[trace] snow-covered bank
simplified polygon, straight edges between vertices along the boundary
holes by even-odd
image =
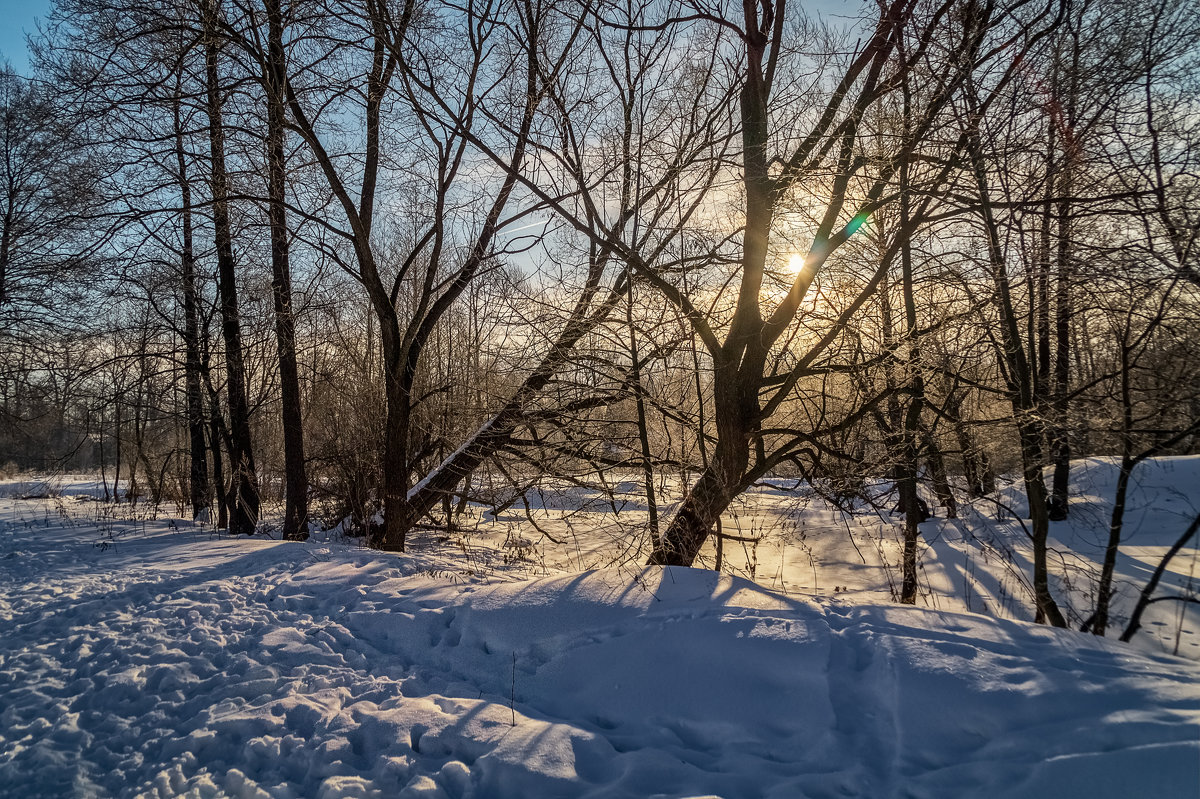
[[[6,796],[543,797],[832,797],[837,796],[1190,797],[1200,795],[1200,666],[1193,662],[1075,633],[977,615],[781,594],[745,580],[698,570],[617,568],[522,580],[464,576],[460,563],[440,555],[389,556],[334,544],[220,540],[160,520],[106,538],[98,527],[25,500],[0,499],[0,795]]]

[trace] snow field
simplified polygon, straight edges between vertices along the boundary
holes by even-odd
[[[714,571],[623,566],[563,573],[546,549],[536,562],[509,558],[502,539],[414,546],[413,555],[387,555],[328,540],[293,543],[213,538],[186,523],[109,521],[95,504],[0,498],[0,796],[442,797],[452,799],[551,797],[1062,797],[1200,796],[1200,664],[1167,654],[1149,637],[1142,648],[1004,618],[887,603],[881,567],[852,569],[853,548],[816,550],[818,586],[808,586],[814,559],[794,544],[800,567],[779,572],[791,593]],[[1132,528],[1136,547],[1155,547],[1171,528],[1158,502]],[[925,554],[928,585],[958,586],[942,537]],[[577,558],[604,550],[576,516]],[[990,532],[968,518],[961,523],[977,540],[1008,528],[993,520]],[[978,591],[996,587],[993,572],[978,568]],[[929,590],[945,606],[964,600]],[[1139,569],[1139,549],[1121,567]],[[832,537],[810,535],[814,550]]]

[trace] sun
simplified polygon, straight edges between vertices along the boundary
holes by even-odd
[[[806,268],[806,257],[799,253],[793,253],[789,256],[788,263],[788,272],[794,276],[799,274]]]

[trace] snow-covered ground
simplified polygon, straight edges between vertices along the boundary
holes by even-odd
[[[921,606],[891,605],[898,519],[843,515],[784,482],[757,489],[725,520],[726,531],[760,541],[725,545],[723,572],[637,567],[636,503],[605,509],[569,491],[534,502],[533,521],[564,545],[551,544],[520,511],[467,516],[468,533],[421,535],[406,556],[376,553],[325,535],[303,543],[221,538],[186,521],[136,518],[93,500],[91,483],[57,479],[44,491],[31,483],[0,484],[0,796],[515,797],[1186,797],[1200,797],[1200,672],[1194,604],[1156,602],[1133,645],[1029,624],[1027,552],[1020,531],[1020,492],[1010,485],[990,501],[926,523]],[[1141,466],[1119,569],[1118,626],[1122,628],[1136,591],[1200,502],[1200,459],[1164,459]],[[1108,461],[1078,464],[1071,520],[1053,529],[1062,565],[1055,592],[1072,613],[1087,615],[1089,583],[1105,533],[1116,471]],[[1195,542],[1176,558],[1162,590],[1186,595],[1199,575]]]

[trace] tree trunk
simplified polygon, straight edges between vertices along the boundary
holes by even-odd
[[[610,315],[625,294],[628,272],[607,291],[597,304],[595,298],[600,289],[599,279],[611,254],[601,251],[593,264],[589,278],[589,288],[581,294],[564,327],[542,359],[510,397],[502,408],[453,453],[408,492],[406,504],[399,505],[405,512],[401,525],[410,526],[435,507],[443,495],[453,492],[462,480],[481,465],[490,455],[509,442],[521,421],[526,407],[551,380],[559,367],[565,363],[575,345],[582,337]],[[385,335],[385,357],[387,348]]]
[[[1114,578],[1116,561],[1122,536],[1124,512],[1126,507],[1128,487],[1134,464],[1129,447],[1125,445],[1123,453],[1110,521],[1109,537],[1106,546],[1101,575],[1097,588],[1096,608],[1089,623],[1084,625],[1084,632],[1089,631],[1098,636],[1104,636],[1107,629],[1111,599],[1113,595],[1112,583]]]
[[[728,446],[729,436],[719,438],[708,467],[701,474],[686,496],[652,551],[647,561],[649,565],[691,566],[722,514],[741,489],[740,483],[748,462],[748,444],[749,430],[746,430],[741,447]]]
[[[1036,621],[1059,627],[1066,627],[1066,622],[1049,590],[1048,569],[1048,532],[1049,526],[1048,495],[1042,470],[1043,457],[1040,426],[1026,418],[1018,421],[1019,434],[1021,439],[1024,480],[1029,508],[1031,533],[1034,555],[1034,588],[1036,608]]]
[[[767,107],[769,86],[763,74],[770,39],[759,31],[758,9],[752,4],[743,5],[746,28],[756,33],[745,41],[745,82],[739,93],[742,134],[743,187],[745,192],[745,219],[742,238],[741,277],[736,306],[724,345],[713,356],[714,413],[717,439],[711,461],[689,492],[649,556],[648,564],[690,566],[719,518],[739,491],[749,460],[749,448],[759,412],[759,395],[768,344],[763,339],[763,322],[759,302],[768,249],[776,188],[768,172],[767,146],[769,135]]]
[[[1059,110],[1063,144],[1063,161],[1058,183],[1056,269],[1055,351],[1049,438],[1050,457],[1054,465],[1051,505],[1051,519],[1065,520],[1069,513],[1068,490],[1071,450],[1068,429],[1071,338],[1073,319],[1072,285],[1073,279],[1072,253],[1074,246],[1072,220],[1072,197],[1075,187],[1076,169],[1081,160],[1082,152],[1075,123],[1079,93],[1081,42],[1075,14],[1069,14],[1067,32],[1071,44],[1071,62],[1065,76],[1066,87],[1056,94],[1065,95],[1065,102]]]
[[[922,434],[922,448],[925,454],[925,460],[929,467],[932,486],[939,503],[945,510],[946,518],[951,519],[957,518],[957,503],[949,481],[942,452],[932,432],[925,429]]]
[[[237,269],[233,251],[228,195],[229,184],[225,160],[221,94],[218,64],[219,48],[217,28],[218,0],[205,0],[203,10],[207,112],[209,123],[210,163],[213,221],[215,233],[218,268],[218,283],[226,366],[230,440],[231,492],[232,501],[229,529],[232,534],[253,535],[258,522],[260,501],[251,438],[238,304]]]
[[[118,393],[114,398],[114,436],[115,462],[113,488],[113,503],[119,503],[121,497],[120,486],[122,455],[122,420],[120,394]]]
[[[1070,194],[1073,188],[1071,176],[1071,155],[1069,146],[1067,161],[1062,176],[1057,214],[1058,227],[1055,326],[1055,347],[1050,420],[1048,440],[1051,460],[1054,465],[1050,514],[1051,520],[1065,520],[1069,514],[1068,491],[1071,450],[1068,432],[1070,361],[1070,343],[1072,316],[1072,276],[1071,261]]]
[[[1101,575],[1097,588],[1096,608],[1092,615],[1082,626],[1082,630],[1101,636],[1105,634],[1109,617],[1116,563],[1123,532],[1123,521],[1127,503],[1128,489],[1133,469],[1144,460],[1157,455],[1184,440],[1200,427],[1200,419],[1193,420],[1192,424],[1168,438],[1162,438],[1153,445],[1135,455],[1134,450],[1134,404],[1132,378],[1131,347],[1128,328],[1120,341],[1121,354],[1120,393],[1122,409],[1122,455]],[[1157,577],[1151,582],[1156,584]]]
[[[210,409],[208,431],[210,450],[212,454],[212,481],[217,504],[217,512],[216,529],[228,529],[230,509],[229,499],[230,493],[225,477],[223,447],[227,447],[229,438],[224,422],[217,392],[209,385],[209,405]]]
[[[229,519],[229,487],[225,481],[224,454],[230,447],[230,436],[224,420],[219,392],[212,379],[212,371],[210,347],[211,333],[208,322],[209,318],[205,315],[202,319],[199,342],[200,346],[201,368],[200,374],[208,402],[208,412],[206,430],[208,444],[212,457],[212,472],[211,489],[215,495],[217,507],[216,529],[228,529]]]
[[[272,288],[280,379],[285,481],[285,512],[282,533],[285,540],[302,540],[307,538],[308,508],[308,484],[305,465],[302,408],[295,343],[295,330],[290,273],[288,233],[285,204],[286,171],[285,154],[284,80],[286,75],[284,59],[281,0],[266,0],[268,27],[268,60],[265,78],[268,112],[267,158],[268,162],[269,221],[271,242]]]
[[[182,249],[181,256],[184,323],[186,415],[189,438],[189,494],[193,520],[208,521],[211,503],[211,487],[209,483],[201,371],[203,367],[200,348],[199,311],[199,299],[196,285],[191,187],[188,175],[180,100],[177,96],[173,105],[175,132],[175,144],[179,186],[181,194]]]
[[[427,508],[417,512],[408,500],[408,483],[410,470],[408,445],[410,412],[410,398],[407,388],[399,378],[400,367],[391,365],[397,357],[398,345],[385,325],[381,325],[385,367],[385,385],[387,404],[384,435],[383,491],[384,527],[370,539],[371,545],[390,551],[403,551],[407,532],[442,496],[434,497]]]
[[[649,556],[648,563],[652,565],[691,565],[722,514],[744,487],[744,480],[749,463],[750,447],[758,405],[759,382],[741,372],[737,361],[719,359],[714,361],[714,413],[717,436],[716,443],[708,464],[686,496]],[[752,361],[748,373],[753,376],[755,365]]]
[[[1151,598],[1170,562],[1175,556],[1200,529],[1200,515],[1197,515],[1160,561],[1147,584],[1143,589],[1132,613],[1129,624],[1120,637],[1121,642],[1129,642],[1141,626],[1141,619],[1146,607],[1153,601]]]
[[[964,422],[959,415],[957,407],[952,408],[948,399],[947,404],[947,414],[952,417],[954,433],[958,443],[968,495],[973,498],[983,496],[981,475],[979,473],[979,466],[973,439]]]
[[[8,273],[14,216],[12,208],[13,204],[13,197],[10,191],[0,230],[0,310],[8,301]]]
[[[651,454],[643,385],[641,379],[638,349],[632,311],[634,298],[633,293],[633,281],[629,281],[626,320],[628,329],[631,364],[630,379],[633,385],[644,485],[648,514],[648,530],[652,541],[657,541],[659,534],[658,514],[654,486],[654,472]]]
[[[970,132],[970,148],[975,180],[981,202],[980,209],[988,244],[988,254],[993,280],[997,293],[1002,354],[1006,366],[1009,396],[1020,441],[1023,471],[1032,530],[1031,536],[1034,553],[1034,572],[1033,579],[1037,620],[1065,628],[1066,623],[1049,590],[1047,554],[1048,528],[1048,496],[1042,471],[1045,464],[1042,436],[1043,430],[1038,415],[1034,390],[1035,375],[1021,340],[1020,329],[1013,303],[999,231],[990,200],[986,167],[977,129]]]
[[[897,510],[904,516],[901,565],[902,576],[899,602],[906,604],[915,604],[917,593],[917,558],[919,525],[924,519],[919,507],[917,488],[917,453],[910,424],[912,420],[911,405],[908,411],[901,407],[899,389],[900,379],[896,377],[897,366],[895,358],[889,358],[885,366],[885,383],[888,394],[886,419],[879,415],[878,420],[884,436],[885,445],[892,472],[891,478],[898,494]],[[885,347],[898,349],[899,342],[894,323],[889,286],[885,283],[880,290],[881,330]],[[911,358],[904,371],[911,387],[912,381]],[[907,304],[908,289],[902,277],[902,289]],[[918,401],[914,392],[912,403]]]
[[[107,463],[104,448],[105,430],[103,409],[99,414],[98,446],[101,481],[104,493],[104,502],[109,503],[111,496],[107,479]]]
[[[1127,335],[1120,341],[1121,353],[1120,392],[1122,407],[1122,456],[1110,522],[1109,536],[1107,541],[1097,593],[1096,608],[1088,622],[1084,624],[1084,630],[1099,636],[1105,635],[1108,623],[1114,573],[1122,534],[1128,487],[1132,471],[1137,462],[1133,454],[1132,428],[1133,424],[1133,405],[1131,389],[1130,358],[1130,347]]]
[[[842,226],[839,221],[849,202],[849,181],[857,170],[854,155],[859,115],[853,113],[830,139],[823,138],[829,131],[820,123],[789,158],[772,158],[768,152],[770,133],[769,100],[776,59],[784,38],[784,3],[743,3],[744,50],[739,105],[744,216],[736,302],[724,341],[719,343],[708,327],[703,336],[713,363],[716,446],[709,465],[684,500],[650,557],[650,563],[690,565],[722,512],[747,483],[751,445],[757,448],[760,464],[766,464],[760,424],[794,384],[786,379],[765,410],[760,403],[769,352],[793,321],[815,275],[830,255],[862,225],[865,216]],[[831,195],[803,266],[786,295],[766,318],[763,313],[763,287],[776,202],[807,170],[798,166],[823,139],[834,163]],[[831,120],[850,87],[861,77],[857,95],[851,104],[864,111],[884,88],[878,82],[906,19],[903,2],[883,4],[873,34],[856,55],[822,120]],[[879,284],[891,254],[857,300],[861,302]],[[869,190],[872,197],[881,194],[889,176]],[[777,179],[770,172],[779,164],[789,164]]]
[[[899,199],[901,247],[901,285],[905,316],[905,336],[908,346],[906,369],[909,390],[911,394],[905,415],[902,436],[902,459],[901,501],[905,515],[905,533],[903,558],[901,603],[916,604],[918,585],[917,562],[917,546],[921,522],[925,521],[925,512],[921,509],[917,489],[918,461],[918,438],[920,431],[920,419],[924,401],[924,384],[920,361],[920,346],[914,293],[911,243],[909,237],[910,209],[909,165],[906,159],[901,165],[899,172]],[[906,140],[909,134],[911,90],[908,74],[905,70],[902,85],[904,132]]]

